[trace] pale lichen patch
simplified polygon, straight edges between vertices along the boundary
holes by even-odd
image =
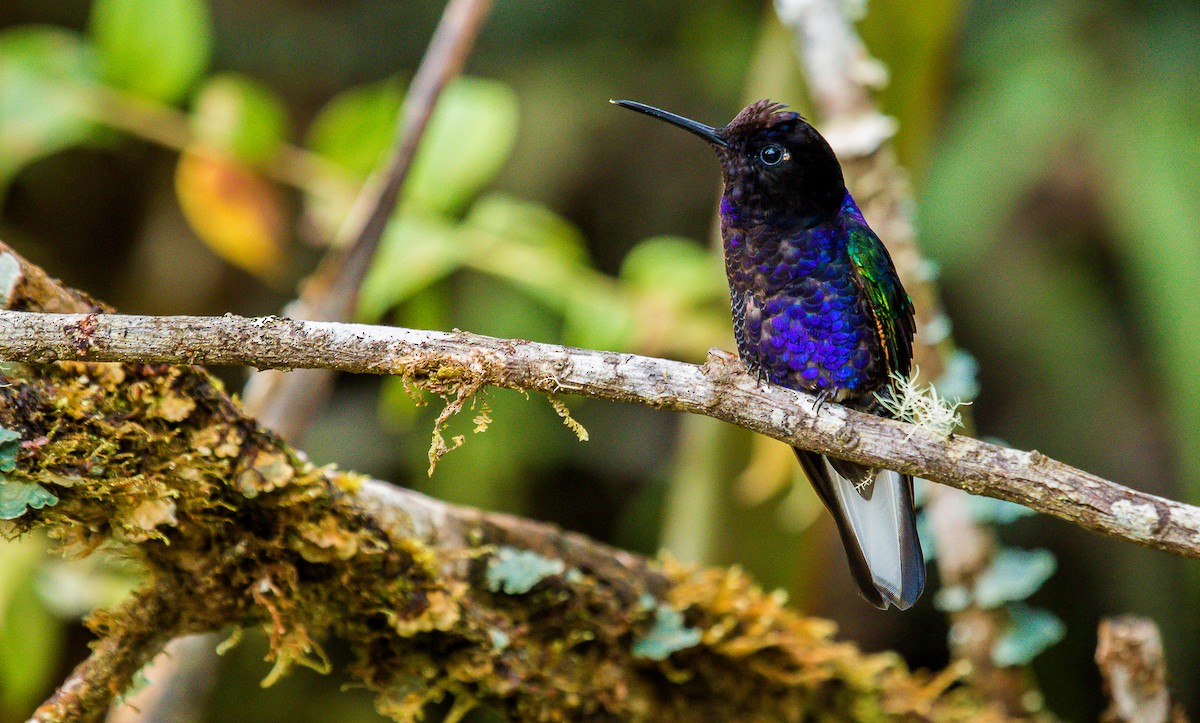
[[[1175,506],[1170,511],[1170,519],[1171,523],[1178,527],[1193,531],[1200,530],[1200,508],[1189,506],[1184,507],[1180,506]],[[1200,532],[1193,532],[1192,536],[1194,540],[1200,541]]]
[[[307,523],[298,529],[293,543],[302,557],[310,563],[324,563],[349,560],[359,552],[360,537],[344,527],[338,519],[331,515],[327,515],[315,523]]]
[[[502,592],[509,595],[515,595],[527,593],[545,578],[564,573],[567,567],[562,560],[548,558],[531,551],[502,546],[490,563],[486,575],[488,588],[494,592]]]
[[[157,409],[158,416],[170,422],[180,422],[184,420],[194,411],[196,404],[194,400],[190,398],[172,390],[164,395]]]
[[[162,525],[175,526],[177,523],[175,502],[169,498],[149,499],[143,501],[131,512],[130,519],[134,526],[147,533],[151,533],[158,527]],[[146,540],[151,536],[147,535]]]
[[[1116,520],[1135,534],[1143,538],[1149,538],[1159,526],[1159,518],[1157,510],[1153,504],[1148,503],[1138,504],[1124,499],[1112,504],[1111,513]]]
[[[252,463],[236,476],[236,486],[246,498],[254,498],[264,493],[273,491],[288,484],[295,477],[295,470],[289,458],[284,452],[275,450],[260,450],[255,453]]]

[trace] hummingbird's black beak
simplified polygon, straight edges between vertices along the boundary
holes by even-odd
[[[610,100],[610,103],[659,119],[688,131],[700,137],[708,142],[723,148],[728,145],[726,140],[719,135],[718,129],[678,115],[644,104],[627,100]]]

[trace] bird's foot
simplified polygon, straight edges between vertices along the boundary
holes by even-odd
[[[829,400],[831,395],[826,391],[817,393],[813,411],[814,416],[819,415],[822,408]]]

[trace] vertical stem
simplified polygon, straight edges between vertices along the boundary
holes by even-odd
[[[897,125],[877,108],[870,92],[886,81],[886,70],[870,56],[838,0],[776,0],[775,7],[782,22],[794,30],[797,48],[814,104],[822,121],[822,130],[840,159],[853,192],[870,224],[887,245],[904,285],[915,304],[918,330],[914,345],[914,360],[928,380],[939,378],[955,345],[948,334],[932,335],[929,330],[944,326],[945,315],[937,289],[922,271],[925,266],[916,240],[912,193],[906,174],[898,164],[890,142]],[[937,562],[943,587],[972,587],[976,578],[990,567],[998,544],[993,529],[972,519],[967,508],[969,495],[961,490],[930,483],[926,508],[938,551]],[[985,610],[974,605],[951,614],[950,650],[956,659],[970,661],[974,686],[1015,715],[1028,713],[1031,684],[1029,671],[1021,667],[999,667],[992,661],[991,651],[1009,619],[1004,608]]]
[[[411,85],[398,120],[395,143],[386,166],[364,186],[330,250],[314,274],[306,281],[302,294],[284,310],[292,318],[327,321],[348,321],[354,313],[360,288],[376,252],[436,103],[447,84],[462,71],[492,0],[449,0]],[[307,430],[332,388],[333,373],[316,369],[287,373],[272,371],[254,373],[245,389],[245,408],[262,423],[293,442],[299,439]]]

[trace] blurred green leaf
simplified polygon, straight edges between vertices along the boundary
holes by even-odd
[[[991,658],[996,664],[1004,667],[1026,665],[1047,648],[1061,640],[1065,635],[1065,626],[1059,618],[1049,611],[1022,604],[1015,604],[1010,607],[1011,622],[993,648]]]
[[[77,34],[57,28],[31,26],[10,29],[0,32],[0,187],[26,165],[37,159],[88,140],[96,135],[96,127],[85,115],[86,100],[73,84],[95,81],[96,65],[94,54]]]
[[[504,195],[495,194],[479,199],[463,222],[463,232],[469,234],[477,251],[467,256],[466,261],[471,267],[512,283],[543,304],[565,314],[569,305],[579,299],[609,291],[602,276],[589,268],[584,238],[575,226],[544,206]]]
[[[386,229],[379,251],[361,289],[357,314],[359,319],[371,322],[380,320],[387,312],[457,268],[472,248],[463,238],[454,224],[441,218],[407,214],[394,218]]]
[[[665,294],[690,304],[717,298],[725,298],[728,293],[720,257],[689,239],[670,236],[659,236],[643,241],[633,248],[624,259],[619,274],[621,279],[639,290]]]
[[[213,146],[238,160],[251,165],[261,165],[273,158],[286,138],[288,127],[287,113],[283,103],[270,88],[250,78],[235,74],[221,74],[208,79],[196,96],[191,124],[199,140]]]
[[[583,295],[567,304],[565,309],[563,339],[564,343],[590,349],[613,350],[627,349],[635,327],[634,310],[625,297],[616,294],[595,296]]]
[[[42,605],[35,588],[38,564],[42,560],[46,546],[42,538],[33,537],[0,544],[0,711],[27,713],[46,689],[57,670],[64,631],[62,624]]]
[[[516,137],[519,116],[515,93],[506,84],[478,78],[460,77],[447,87],[438,102],[422,140],[403,191],[402,200],[406,206],[457,214],[495,177],[509,157]]]
[[[992,233],[1025,200],[1028,189],[1061,158],[1056,152],[1084,121],[1095,100],[1090,90],[1100,86],[1101,71],[1094,53],[1079,44],[1077,34],[1059,7],[1044,12],[1042,7],[1024,6],[1019,19],[989,27],[967,54],[967,88],[950,115],[919,206],[924,246],[953,277],[970,263],[977,262],[996,240]],[[1039,28],[1041,35],[1030,33],[1030,23]]]
[[[583,265],[587,260],[586,244],[582,234],[573,224],[543,205],[503,194],[491,194],[480,199],[472,208],[463,224],[472,232],[490,237],[493,242],[498,241],[520,245],[537,251],[546,257],[563,266]]]
[[[619,293],[613,280],[590,267],[584,237],[575,226],[542,205],[500,195],[482,198],[472,209],[464,223],[464,229],[477,236],[479,253],[470,255],[467,260],[472,267],[509,281],[538,300],[561,313],[564,319],[563,340],[567,343],[592,348],[625,348],[634,328],[634,312],[626,297]]]
[[[342,91],[324,107],[313,121],[307,135],[306,146],[362,178],[366,177],[380,165],[394,139],[403,93],[400,82],[394,78]]]
[[[402,207],[408,211],[458,213],[494,178],[509,156],[516,136],[518,111],[515,93],[505,85],[494,81],[465,77],[455,80],[444,91],[426,129],[402,194]],[[307,146],[363,178],[379,168],[394,141],[403,92],[395,79],[347,90],[335,97],[314,120],[307,137]]]
[[[168,103],[180,101],[203,73],[209,62],[213,41],[208,7],[204,0],[94,0],[89,29],[98,53],[102,78],[113,86],[152,100]]]
[[[1052,552],[1044,549],[1029,550],[1003,547],[997,551],[990,567],[976,580],[973,591],[975,602],[982,608],[991,609],[1009,602],[1024,600],[1037,591],[1056,569],[1057,562]]]
[[[1179,448],[1180,478],[1189,481],[1191,496],[1200,495],[1200,387],[1194,383],[1196,358],[1200,358],[1200,316],[1193,307],[1200,296],[1200,235],[1200,153],[1200,106],[1193,97],[1182,96],[1164,81],[1147,78],[1147,86],[1139,86],[1108,107],[1107,126],[1095,140],[1095,156],[1108,166],[1101,189],[1106,215],[1117,230],[1118,251],[1129,275],[1127,285],[1138,312],[1138,327],[1147,339],[1150,365],[1164,378],[1160,385],[1163,401],[1173,418],[1171,428]]]
[[[923,3],[883,2],[871,3],[859,25],[864,40],[871,53],[885,63],[889,72],[889,83],[878,93],[884,112],[897,117],[900,129],[896,144],[901,163],[917,176],[924,170],[935,134],[944,120],[943,98],[947,91],[946,72],[951,54],[960,35],[960,17],[964,3],[959,0],[931,0]]]

